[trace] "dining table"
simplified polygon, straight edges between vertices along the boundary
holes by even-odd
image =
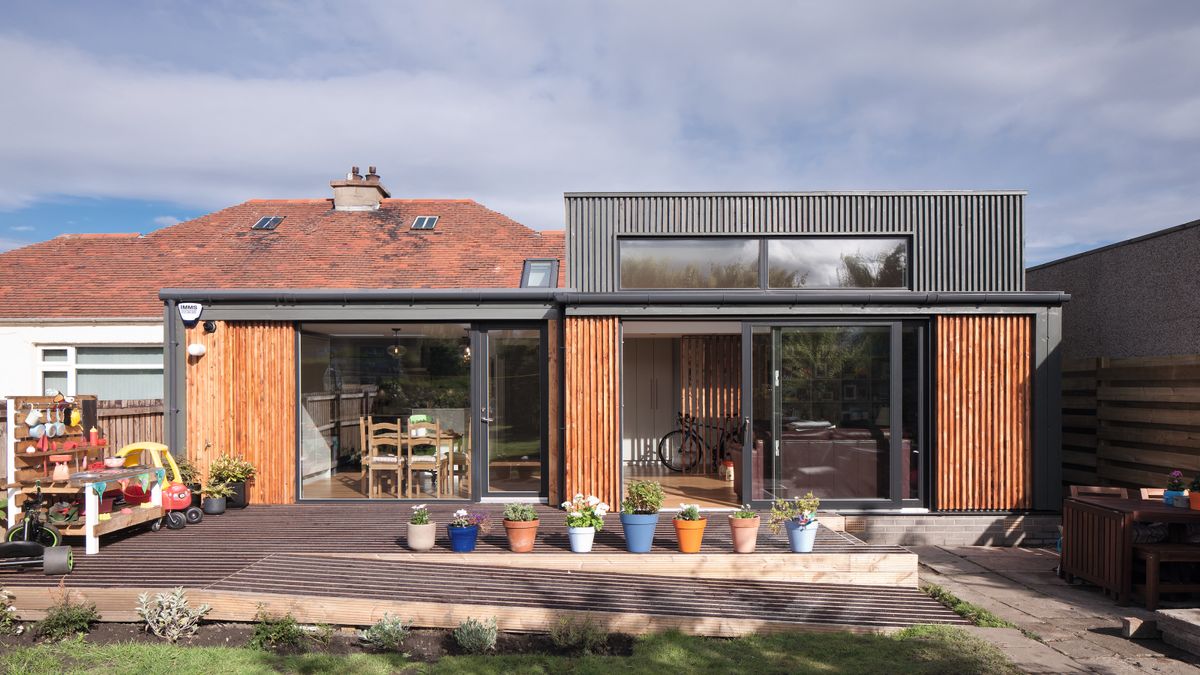
[[[1118,604],[1129,604],[1133,590],[1134,552],[1136,523],[1166,523],[1168,527],[1200,524],[1200,511],[1170,506],[1159,500],[1102,495],[1079,495],[1063,500],[1061,574],[1068,579],[1079,578],[1097,585],[1116,596]]]

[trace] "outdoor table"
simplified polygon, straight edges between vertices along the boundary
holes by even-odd
[[[1063,507],[1063,536],[1060,572],[1068,578],[1077,577],[1095,584],[1116,595],[1119,604],[1127,604],[1131,599],[1134,551],[1134,523],[1141,522],[1192,524],[1200,522],[1200,511],[1168,506],[1161,501],[1094,495],[1081,495],[1065,499]]]
[[[85,554],[92,555],[99,553],[99,536],[162,517],[164,513],[162,506],[162,486],[165,481],[165,469],[138,465],[134,467],[124,467],[75,473],[70,476],[70,484],[83,490],[85,501],[85,516],[82,532],[75,532],[73,528],[62,533],[66,534],[82,534],[85,538]],[[100,498],[108,488],[123,480],[137,482],[150,493],[150,500],[131,509],[131,513],[125,514],[120,513],[106,514],[107,518],[101,520],[99,512]]]

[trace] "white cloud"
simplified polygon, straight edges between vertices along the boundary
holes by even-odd
[[[179,223],[181,220],[174,216],[164,215],[162,216],[158,216],[153,219],[154,224],[160,227],[169,227]]]
[[[55,20],[55,33],[0,31],[0,85],[13,105],[0,107],[0,125],[23,133],[0,135],[0,208],[16,208],[55,193],[158,200],[211,209],[248,198],[324,196],[328,180],[354,165],[376,164],[394,196],[471,197],[535,227],[561,227],[563,190],[1027,188],[1030,263],[1045,255],[1176,224],[1200,216],[1188,196],[1200,193],[1200,81],[1200,12],[1193,3],[1156,2],[1154,13],[1127,2],[1039,2],[1027,0],[992,5],[960,2],[820,3],[745,2],[726,6],[664,3],[544,3],[517,13],[502,5],[289,4],[265,10],[241,4],[206,5],[186,15],[161,12]]]
[[[12,231],[22,232],[26,232],[33,231],[35,227],[28,225],[16,225],[8,227]]]

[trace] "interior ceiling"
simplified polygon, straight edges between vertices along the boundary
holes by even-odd
[[[742,330],[740,321],[633,321],[627,320],[622,323],[623,334],[627,337],[676,337],[686,335],[740,335]]]
[[[305,322],[301,327],[301,332],[339,337],[353,337],[366,338],[375,337],[392,339],[394,329],[399,329],[398,337],[459,337],[465,335],[468,329],[468,324],[424,324],[377,322],[351,323],[319,323]]]

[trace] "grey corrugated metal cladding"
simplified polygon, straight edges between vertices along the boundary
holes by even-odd
[[[894,234],[911,236],[911,281],[913,291],[1023,292],[1024,288],[1023,191],[917,192],[777,193],[569,193],[565,194],[569,285],[583,292],[609,292],[617,289],[617,241],[618,236],[694,234],[702,235],[839,234],[865,235]]]

